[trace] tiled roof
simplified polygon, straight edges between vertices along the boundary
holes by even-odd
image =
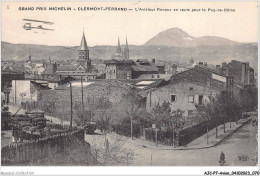
[[[136,79],[152,79],[150,78],[155,79],[163,79],[167,81],[168,80],[171,78],[172,74],[143,74],[141,75]],[[159,77],[157,76],[159,75]]]
[[[104,61],[104,64],[132,64],[135,62],[132,60],[122,60],[110,59],[112,60],[108,60]]]
[[[162,79],[141,79],[143,80],[137,79],[125,79],[123,80],[116,80],[119,82],[125,83],[136,88],[139,88],[145,90],[152,88],[153,88],[164,82],[166,82]]]
[[[158,72],[158,68],[154,65],[150,63],[143,65],[138,62],[136,62],[136,65],[132,65],[131,68],[132,66],[133,71],[147,71]]]
[[[67,65],[61,65],[63,66],[58,66],[57,69],[57,71],[72,71],[77,70],[75,69],[79,66]]]
[[[41,84],[34,81],[31,81],[31,82],[36,88],[37,89],[45,90],[48,89],[52,89],[47,86]]]
[[[227,77],[225,76],[226,75],[220,74],[211,69],[204,68],[197,66],[194,67],[194,68],[184,71],[172,76],[170,81],[171,83],[188,82],[199,83],[205,85],[207,84],[207,81],[212,79],[212,73],[223,77]]]
[[[156,63],[155,66],[160,67],[164,67],[166,65],[163,63]]]

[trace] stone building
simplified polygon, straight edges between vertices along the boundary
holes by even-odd
[[[214,96],[218,94],[223,93],[227,96],[232,96],[233,92],[233,78],[220,74],[213,70],[204,68],[197,66],[186,71],[177,74],[172,76],[170,80],[162,85],[157,85],[157,88],[145,90],[146,94],[146,107],[149,112],[157,103],[161,104],[165,101],[170,102],[170,106],[172,110],[180,109],[184,111],[186,116],[191,116],[196,109],[196,104],[201,105],[206,101],[207,101],[209,96]]]
[[[254,70],[251,66],[250,68],[249,62],[241,62],[236,60],[232,60],[230,63],[225,63],[224,61],[220,67],[220,65],[216,65],[216,70],[217,72],[225,75],[228,76],[234,77],[234,94],[237,95],[241,92],[240,91],[248,87],[248,86],[252,86],[255,85],[256,80],[255,79]]]
[[[132,70],[131,66],[134,65],[134,61],[130,60],[118,60],[113,59],[105,61],[104,60],[104,64],[106,65],[106,79],[132,79]]]

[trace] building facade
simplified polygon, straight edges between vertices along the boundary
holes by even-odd
[[[117,60],[114,59],[105,61],[104,62],[106,66],[106,79],[132,79],[132,70],[131,66],[134,65],[134,61],[130,60]]]
[[[146,90],[147,94],[146,99],[146,107],[148,112],[152,110],[158,103],[161,104],[165,101],[170,103],[171,110],[175,110],[180,109],[184,111],[186,116],[192,115],[196,109],[196,105],[201,105],[207,101],[210,96],[215,96],[218,94],[223,93],[227,96],[233,96],[233,78],[228,76],[223,75],[215,72],[215,71],[197,66],[195,67],[189,70],[173,75],[168,83],[163,85],[164,86],[159,86],[150,90]]]

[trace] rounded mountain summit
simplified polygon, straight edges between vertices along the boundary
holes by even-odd
[[[211,46],[230,45],[236,45],[240,43],[225,38],[210,36],[205,36],[196,38],[196,37],[191,36],[186,32],[179,28],[172,28],[161,32],[151,39],[144,44],[147,46],[159,46],[178,47],[195,47],[204,45],[207,46]]]

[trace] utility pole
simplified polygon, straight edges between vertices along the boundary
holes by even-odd
[[[84,109],[84,105],[83,94],[83,84],[82,75],[81,78],[81,84],[82,98],[82,109]]]
[[[151,167],[152,165],[152,161],[153,149],[151,149]]]
[[[15,105],[16,103],[16,79],[15,81]]]
[[[133,121],[132,117],[130,118],[131,122],[131,138],[133,141]]]
[[[70,81],[69,85],[70,83],[70,93],[71,107],[71,113],[70,126],[70,130],[72,133],[72,119],[73,115],[72,112],[73,114],[72,105],[72,85]]]

